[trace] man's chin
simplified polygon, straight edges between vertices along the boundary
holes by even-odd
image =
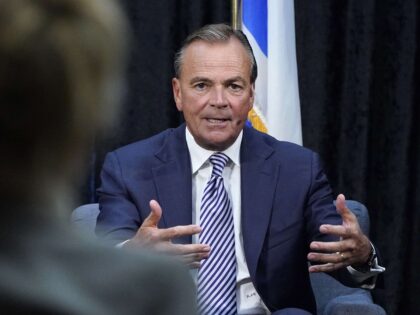
[[[207,139],[200,139],[203,141],[197,141],[198,144],[202,147],[208,150],[215,151],[224,151],[234,143],[236,139],[236,137],[229,136],[223,135],[214,135],[214,136],[206,138]]]

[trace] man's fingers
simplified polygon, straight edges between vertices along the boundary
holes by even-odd
[[[343,224],[353,223],[353,222],[357,221],[356,217],[355,216],[352,212],[346,205],[346,200],[344,195],[340,193],[337,197],[336,202],[336,207],[337,211],[341,216],[343,220]]]
[[[143,222],[140,228],[149,227],[157,227],[158,223],[161,218],[162,214],[162,210],[158,202],[154,200],[150,200],[149,204],[151,211],[149,215]]]
[[[346,200],[344,195],[343,194],[339,194],[336,199],[336,206],[337,210],[343,209],[346,208],[346,202],[345,202]]]
[[[307,257],[310,261],[316,262],[322,264],[309,267],[309,272],[329,272],[352,264],[365,262],[370,252],[370,244],[368,239],[361,231],[356,216],[347,208],[344,195],[341,194],[337,196],[336,205],[337,211],[341,216],[343,220],[343,225],[332,225],[324,224],[319,227],[320,233],[334,235],[340,237],[340,241],[330,242],[319,242],[315,241],[310,244],[310,249],[317,252],[310,252]]]
[[[177,226],[165,229],[159,229],[155,232],[159,239],[163,241],[169,241],[173,239],[174,238],[184,236],[191,236],[193,235],[201,232],[201,228],[197,225],[188,225],[184,226]]]
[[[209,257],[209,253],[208,252],[206,253],[198,253],[183,255],[179,256],[179,257],[184,263],[188,264],[196,262],[200,263],[203,259],[207,259]]]
[[[347,240],[342,240],[335,242],[311,242],[310,247],[313,250],[323,252],[333,253],[338,252],[353,251],[355,248],[355,242],[351,239],[345,239]]]
[[[343,263],[348,266],[348,261],[352,259],[352,254],[349,252],[344,252],[326,253],[322,253],[310,252],[307,257],[310,261],[314,262],[323,263],[332,263],[336,264],[339,263]]]
[[[210,246],[202,244],[174,244],[170,242],[163,242],[155,245],[155,250],[174,255],[186,265],[190,268],[195,269],[200,267],[203,259],[207,259],[210,254]]]
[[[309,272],[313,273],[318,272],[331,272],[338,269],[343,268],[347,266],[347,264],[343,263],[326,263],[328,264],[314,265],[309,266]]]
[[[349,227],[341,225],[332,225],[324,224],[320,226],[320,232],[324,234],[328,234],[335,235],[345,238],[345,237],[349,237],[353,232],[353,230]]]
[[[197,259],[200,260],[204,258],[207,258],[210,251],[210,247],[209,245],[201,244],[178,244],[168,243],[170,244],[167,249],[170,253],[177,255],[185,255],[185,256],[189,255],[193,256],[197,253]]]

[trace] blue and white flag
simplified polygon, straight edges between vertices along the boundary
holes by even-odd
[[[294,13],[294,0],[242,0],[242,29],[249,39],[257,61],[258,69],[258,77],[256,83],[256,92],[253,112],[250,113],[250,119],[253,125],[259,130],[266,131],[277,139],[302,144],[302,137],[297,72]]]

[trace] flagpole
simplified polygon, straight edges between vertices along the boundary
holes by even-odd
[[[233,0],[231,1],[232,5],[232,27],[237,30],[241,30],[242,28],[242,0]]]

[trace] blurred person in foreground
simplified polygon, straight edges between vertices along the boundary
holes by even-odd
[[[194,288],[184,267],[170,261],[166,258],[147,253],[131,253],[97,244],[72,232],[68,226],[69,210],[72,206],[73,182],[82,177],[84,161],[95,132],[109,124],[116,113],[125,43],[125,22],[120,11],[111,0],[0,0],[0,198],[1,202],[0,273],[0,313],[45,314],[192,314],[194,310]]]
[[[223,24],[206,25],[189,36],[175,58],[175,77],[172,82],[174,98],[178,110],[183,112],[186,123],[175,129],[170,129],[148,139],[128,145],[108,154],[103,167],[99,192],[100,212],[97,231],[99,235],[114,242],[133,247],[149,246],[180,255],[190,267],[197,268],[197,298],[201,314],[278,314],[299,315],[316,313],[315,302],[309,279],[309,272],[329,272],[348,285],[373,288],[378,274],[383,271],[375,257],[375,250],[361,230],[356,218],[346,206],[344,195],[338,195],[335,208],[331,190],[317,154],[297,145],[276,140],[245,125],[248,113],[252,107],[257,69],[251,46],[243,33]],[[308,269],[308,260],[314,263]]]

